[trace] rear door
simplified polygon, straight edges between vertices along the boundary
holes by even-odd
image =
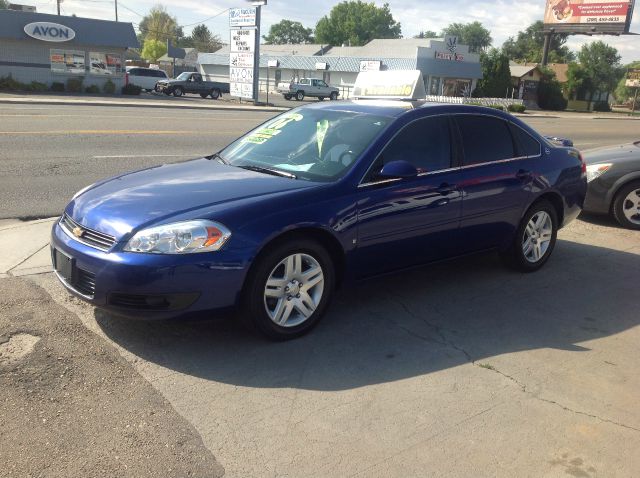
[[[358,213],[358,276],[365,277],[455,255],[462,202],[462,195],[457,185],[460,172],[454,164],[454,150],[451,139],[450,121],[446,115],[416,120],[406,126],[389,142],[375,162],[359,188]],[[382,179],[376,175],[386,163],[400,159],[411,162],[419,171],[418,177],[406,179]]]
[[[532,175],[526,157],[522,155],[518,146],[512,135],[509,123],[504,119],[489,115],[460,114],[454,116],[463,156],[461,173],[459,182],[464,198],[462,206],[461,233],[466,239],[462,245],[465,252],[469,252],[504,245],[518,225],[531,190]]]

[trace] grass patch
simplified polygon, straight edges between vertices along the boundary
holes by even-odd
[[[481,363],[480,362],[479,367],[494,371],[497,371],[495,367],[494,368],[491,364],[485,363]]]

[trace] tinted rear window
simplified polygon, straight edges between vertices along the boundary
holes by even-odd
[[[517,126],[512,124],[510,127],[519,149],[518,156],[537,156],[541,154],[541,146],[539,142],[527,132],[523,129]]]
[[[516,156],[514,149],[513,140],[507,124],[504,120],[488,116],[470,115],[459,115],[455,117],[460,131],[464,153],[464,164],[468,165],[495,161],[512,158]]]

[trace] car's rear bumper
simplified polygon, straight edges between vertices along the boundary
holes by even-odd
[[[166,255],[117,252],[104,252],[83,244],[68,236],[56,222],[52,228],[51,247],[72,258],[74,271],[71,279],[66,280],[56,272],[63,285],[74,295],[97,307],[111,311],[118,315],[132,318],[159,319],[169,318],[191,313],[234,307],[237,303],[247,270],[248,263],[236,253],[222,252],[184,255]]]

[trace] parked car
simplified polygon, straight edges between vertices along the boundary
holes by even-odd
[[[445,105],[416,102],[346,101],[305,105],[276,116],[213,155],[200,159],[155,167],[98,182],[77,193],[53,227],[51,244],[55,273],[71,293],[97,306],[126,317],[163,318],[236,306],[247,323],[273,339],[289,339],[309,331],[325,313],[337,286],[350,287],[353,281],[465,254],[497,249],[508,263],[525,272],[535,271],[545,264],[554,249],[557,231],[580,213],[586,191],[586,169],[577,149],[553,145],[513,115],[492,109],[465,105]]]
[[[164,80],[168,78],[167,74],[162,70],[158,69],[139,67],[127,67],[126,72],[126,82],[129,84],[134,84],[140,87],[144,90],[151,91],[155,89],[156,83],[160,80]]]
[[[294,98],[298,101],[302,101],[306,96],[311,97],[316,97],[321,101],[327,98],[336,101],[340,93],[338,88],[327,85],[325,81],[321,79],[308,78],[304,78],[297,81],[279,83],[276,91],[282,94],[287,101]]]
[[[588,189],[584,209],[590,212],[611,215],[625,228],[640,230],[640,140],[633,143],[597,149],[585,153],[584,157],[587,164],[587,171]]]
[[[219,82],[205,81],[200,73],[188,72],[183,72],[175,79],[159,81],[157,84],[156,91],[165,93],[167,95],[181,96],[186,93],[198,94],[203,98],[209,96],[214,99],[220,98],[223,93],[229,93],[229,83]]]

